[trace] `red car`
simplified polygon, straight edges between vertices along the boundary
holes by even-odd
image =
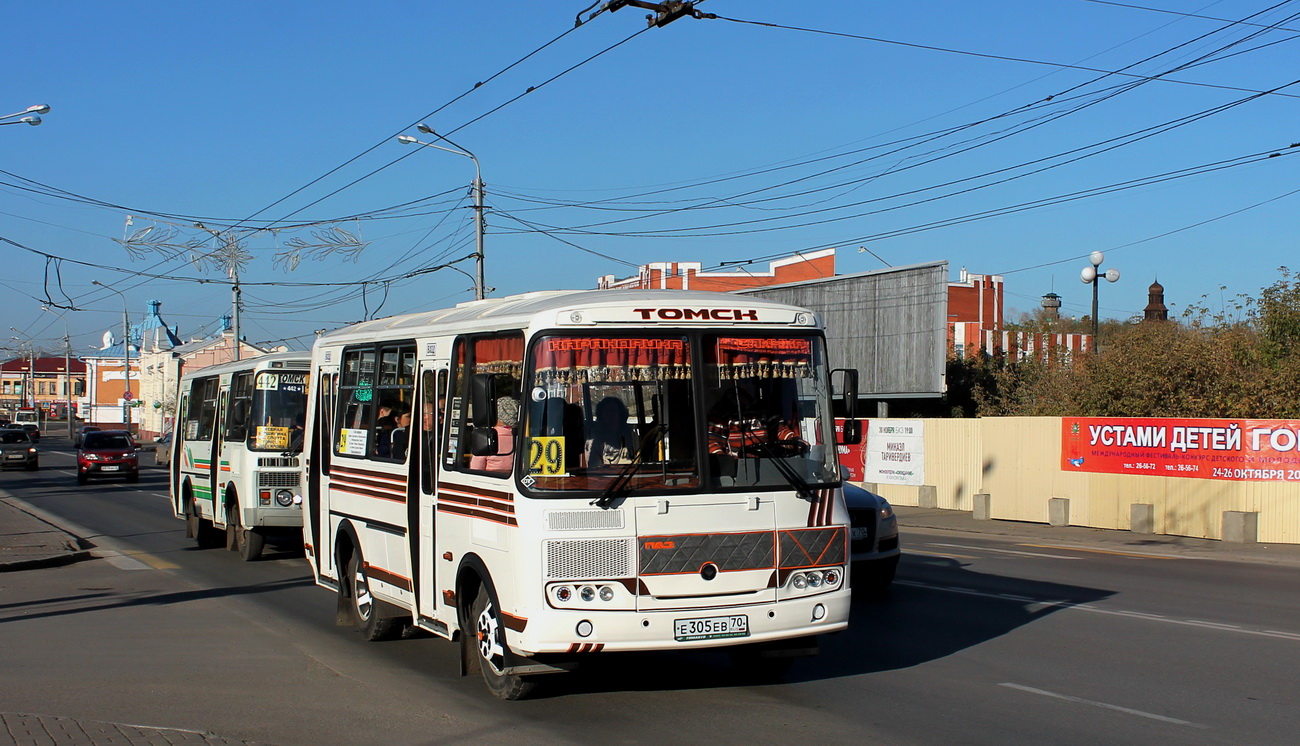
[[[124,476],[129,482],[137,482],[139,478],[139,460],[136,445],[130,433],[123,431],[110,431],[86,432],[77,454],[77,478],[79,484],[84,484],[91,478]]]

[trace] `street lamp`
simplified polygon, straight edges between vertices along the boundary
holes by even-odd
[[[129,323],[126,298],[122,292],[93,279],[92,284],[118,294],[122,298],[123,306],[123,327],[124,335],[123,340],[125,388],[123,396],[123,409],[124,427],[129,432],[131,428],[130,410],[132,395],[130,388],[130,367],[129,346],[130,342]]]
[[[1103,277],[1109,282],[1114,283],[1119,279],[1120,273],[1117,269],[1111,268],[1102,273],[1100,267],[1105,258],[1102,251],[1094,251],[1090,255],[1091,266],[1086,267],[1081,271],[1080,278],[1083,283],[1092,285],[1092,301],[1093,353],[1099,352],[1098,333],[1098,283]]]
[[[32,408],[36,409],[35,388],[35,352],[33,340],[29,336],[25,343],[28,360],[28,375],[24,377],[22,398],[19,402],[19,408],[24,408],[29,400]],[[10,327],[10,330],[19,334],[25,333],[15,327]],[[24,342],[20,337],[12,337],[13,341]]]
[[[484,190],[479,161],[471,152],[437,133],[425,123],[421,123],[416,127],[420,132],[431,135],[454,146],[450,148],[430,143],[423,142],[411,136],[405,135],[398,136],[397,140],[404,144],[415,144],[461,155],[470,158],[474,163],[477,172],[473,185],[474,209],[476,213],[476,263],[475,300],[482,300],[485,296],[484,263],[484,246],[485,220],[483,200]]]
[[[54,311],[49,307],[42,304],[41,309],[57,316],[63,321],[65,328],[64,342],[65,346],[65,398],[66,404],[65,415],[69,440],[71,443],[74,439],[73,422],[72,397],[73,390],[70,362],[70,337],[66,320],[63,314]]]
[[[2,116],[0,116],[0,125],[25,124],[36,126],[40,125],[43,121],[39,115],[47,113],[51,110],[49,104],[40,104],[27,107],[25,110]],[[15,121],[5,121],[15,117],[21,117]]]

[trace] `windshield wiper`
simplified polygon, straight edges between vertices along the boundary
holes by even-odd
[[[785,479],[802,499],[813,501],[817,500],[817,496],[813,492],[811,487],[785,459],[772,450],[767,442],[760,441],[747,445],[747,448],[756,452],[768,459],[781,476]]]
[[[602,508],[607,508],[616,497],[627,493],[632,477],[643,460],[643,456],[648,449],[663,442],[668,428],[666,424],[661,427],[657,427],[640,446],[632,460],[621,469],[601,496],[592,501],[591,505]]]

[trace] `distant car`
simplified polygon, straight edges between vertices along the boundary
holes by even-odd
[[[155,452],[155,461],[157,465],[169,465],[170,461],[172,442],[172,433],[168,432],[160,436],[154,443]]]
[[[130,482],[139,481],[139,459],[136,445],[130,433],[125,431],[102,430],[94,432],[87,433],[77,453],[77,479],[79,484],[85,484],[90,478],[115,477],[124,476]]]
[[[34,442],[24,430],[17,428],[0,429],[0,468],[13,468],[22,467],[28,470],[37,470],[39,466],[39,454]]]
[[[41,437],[41,433],[38,425],[33,423],[25,423],[20,426],[24,430],[30,435],[33,441],[39,442]]]
[[[83,441],[85,435],[90,432],[97,432],[102,430],[102,428],[91,425],[87,425],[81,427],[74,436],[74,446],[79,448]]]
[[[851,520],[850,550],[853,567],[851,579],[853,586],[871,593],[880,593],[887,589],[893,581],[901,552],[899,540],[897,521],[891,506],[885,498],[855,485],[844,482],[844,493]]]

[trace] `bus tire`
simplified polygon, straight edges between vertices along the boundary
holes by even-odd
[[[346,586],[351,602],[349,607],[355,624],[359,629],[363,638],[368,641],[379,641],[393,639],[400,635],[404,626],[401,618],[385,618],[381,616],[380,602],[372,596],[359,549],[352,553],[347,566],[346,575]]]
[[[536,683],[523,676],[502,673],[505,663],[505,636],[495,600],[485,585],[480,584],[471,608],[468,629],[463,632],[463,640],[474,647],[474,660],[488,688],[496,698],[504,700],[518,700],[526,697],[536,688]]]
[[[244,562],[255,561],[261,557],[265,542],[265,536],[255,529],[244,527],[237,517],[232,524],[235,535],[236,548]]]
[[[210,522],[201,517],[197,504],[192,497],[186,499],[186,518],[187,534],[196,541],[197,546],[201,549],[210,549],[219,545],[222,537],[220,532],[213,528]]]

